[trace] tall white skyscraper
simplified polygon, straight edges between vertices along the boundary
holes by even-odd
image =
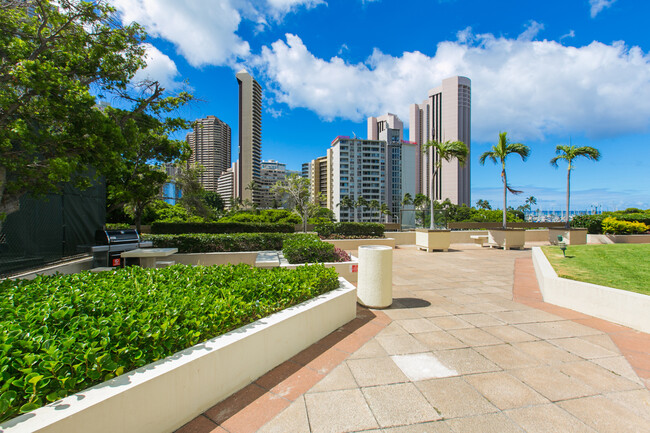
[[[219,176],[229,168],[231,164],[231,129],[226,123],[214,116],[210,115],[205,118],[196,120],[194,126],[193,131],[187,134],[186,140],[192,151],[189,162],[203,166],[204,170],[199,179],[205,190],[212,191],[217,191],[218,180]]]
[[[262,110],[262,89],[258,82],[249,74],[244,69],[235,75],[239,84],[239,149],[238,190],[233,194],[243,200],[249,200],[259,206],[261,199],[261,195],[258,190],[250,188],[252,181],[259,185],[261,174],[261,148],[262,126],[261,114]]]

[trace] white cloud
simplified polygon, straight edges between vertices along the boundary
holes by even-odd
[[[146,80],[151,80],[160,82],[163,87],[168,90],[173,90],[179,87],[181,84],[177,79],[179,75],[176,65],[173,60],[149,43],[145,43],[146,57],[147,66],[137,72],[133,80],[135,82]]]
[[[604,9],[609,7],[613,5],[616,1],[617,0],[590,0],[590,4],[591,8],[590,11],[592,19],[593,18]]]
[[[286,34],[286,41],[279,40],[264,49],[254,62],[267,76],[274,99],[290,106],[311,109],[328,121],[338,117],[361,122],[368,116],[394,112],[408,122],[408,105],[425,100],[428,89],[438,86],[442,79],[454,75],[464,75],[472,80],[473,138],[480,141],[493,139],[497,132],[505,130],[516,140],[540,139],[548,135],[583,133],[591,138],[646,131],[650,125],[650,57],[637,47],[628,47],[620,41],[609,45],[597,42],[581,47],[565,46],[557,42],[529,40],[534,31],[528,30],[518,38],[496,37],[490,34],[475,35],[468,29],[459,33],[459,40],[438,43],[436,54],[432,57],[419,52],[405,52],[398,58],[375,50],[365,63],[349,64],[339,57],[324,60],[313,55],[297,35]],[[534,23],[535,31],[540,31],[539,25]]]

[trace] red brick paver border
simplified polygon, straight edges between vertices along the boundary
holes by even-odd
[[[607,334],[625,357],[639,377],[644,380],[646,387],[650,389],[650,335],[621,325],[544,302],[537,281],[532,258],[517,258],[515,264],[513,294],[513,300],[526,305],[554,314],[577,323],[597,329]]]
[[[382,312],[371,310],[358,306],[356,318],[259,378],[254,382],[206,411],[176,431],[176,433],[251,433],[256,431],[316,384],[336,367],[388,325],[392,320]]]

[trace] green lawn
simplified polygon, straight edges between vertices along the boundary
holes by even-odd
[[[566,252],[566,259],[558,246],[543,246],[542,249],[552,266],[560,277],[597,284],[650,295],[650,244],[608,244],[606,245],[582,245],[568,246]]]

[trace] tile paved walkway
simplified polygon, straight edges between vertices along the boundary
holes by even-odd
[[[519,251],[488,250],[468,245],[446,253],[425,253],[409,247],[395,249],[393,266],[394,302],[390,309],[377,311],[360,308],[356,319],[178,430],[183,433],[220,432],[382,432],[403,433],[450,432],[650,432],[650,335],[544,303],[537,288],[529,250]]]

